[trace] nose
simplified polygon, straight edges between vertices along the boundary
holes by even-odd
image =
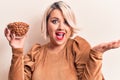
[[[58,27],[58,29],[63,30],[64,30],[65,26],[65,24],[61,22],[60,23]]]

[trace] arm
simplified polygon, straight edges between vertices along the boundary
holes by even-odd
[[[102,43],[93,47],[92,49],[96,51],[102,52],[103,53],[111,49],[119,48],[120,46],[120,40],[116,41],[114,41],[106,43]]]
[[[41,48],[39,44],[35,44],[37,45],[34,45],[30,51],[24,56],[23,53],[23,49],[21,48],[16,48],[12,49],[13,54],[12,59],[12,60],[9,73],[9,80],[17,80],[15,79],[20,80],[31,80],[32,78],[32,74],[34,71],[34,66],[36,61],[35,57],[38,52],[39,48]]]
[[[21,37],[16,37],[15,34],[11,34],[11,32],[6,28],[4,32],[6,37],[8,41],[10,46],[11,46],[12,50],[12,58],[9,74],[9,80],[17,80],[15,79],[20,80],[30,80],[30,76],[29,78],[28,75],[31,75],[31,70],[28,68],[23,65],[25,65],[24,62],[23,45],[24,47],[25,36]],[[29,57],[27,60],[29,61]]]
[[[9,73],[9,80],[17,80],[15,79],[20,80],[24,80],[24,59],[23,52],[22,48],[15,48],[17,49],[12,49],[12,54],[13,52],[12,59]]]
[[[90,50],[90,52],[88,54],[89,55],[88,58],[86,57],[88,59],[85,64],[84,71],[83,73],[82,80],[104,80],[104,78],[102,74],[101,67],[102,69],[102,53],[94,51],[95,50]],[[87,54],[85,55],[87,56]]]
[[[102,53],[94,51],[95,50],[92,50],[88,42],[85,40],[81,38],[77,38],[79,37],[75,38],[75,39],[73,43],[73,49],[75,50],[73,50],[75,54],[75,66],[77,71],[78,79],[79,80],[104,80],[104,78],[103,78],[101,70],[102,66]]]

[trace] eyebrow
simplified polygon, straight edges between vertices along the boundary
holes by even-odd
[[[55,19],[59,20],[59,18],[55,17],[50,17],[50,19]]]

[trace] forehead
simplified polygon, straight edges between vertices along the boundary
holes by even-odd
[[[53,9],[55,10],[51,11],[50,16],[51,17],[64,18],[62,11],[58,9]]]

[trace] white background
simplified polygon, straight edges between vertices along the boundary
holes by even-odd
[[[93,46],[100,43],[120,39],[120,0],[62,0],[69,4],[75,13],[77,21],[77,23],[80,29],[79,36],[81,36],[83,37]],[[28,35],[25,46],[25,51],[29,50],[31,46],[35,43],[39,43],[44,44],[45,42],[41,36],[40,29],[40,25],[41,17],[43,14],[44,10],[48,5],[57,0],[0,0],[0,45],[0,80],[8,80],[8,73],[10,65],[11,59],[11,49],[9,46],[8,42],[4,36],[4,29],[8,23],[16,21],[22,21],[26,22],[30,25],[30,29],[28,33]],[[102,71],[106,79],[107,80],[120,80],[120,48],[112,50],[111,50],[104,53],[103,58],[103,64]]]

